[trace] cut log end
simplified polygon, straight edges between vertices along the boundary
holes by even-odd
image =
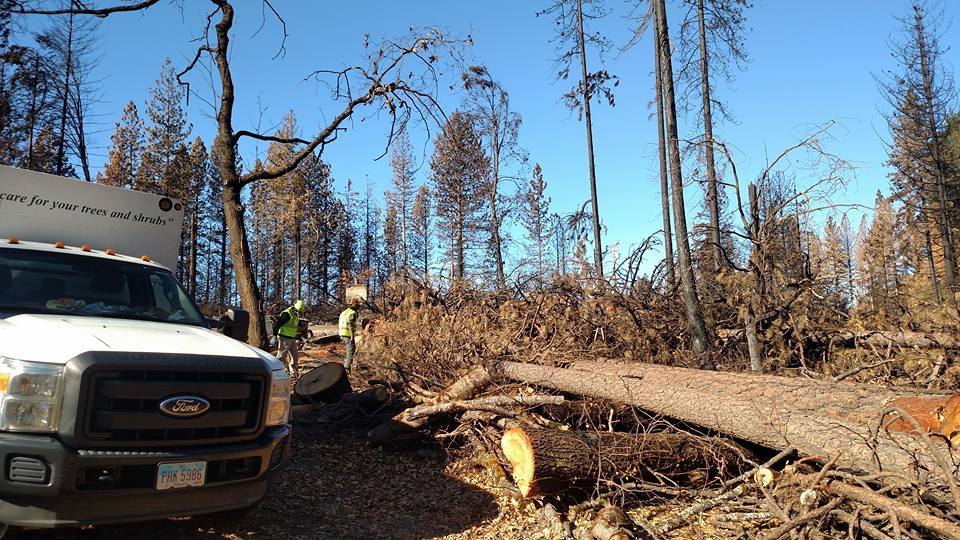
[[[950,396],[939,396],[929,397],[923,396],[898,398],[890,402],[890,407],[895,409],[885,417],[883,427],[889,430],[919,435],[930,434],[941,434],[954,445],[960,444],[960,391]],[[921,429],[917,434],[917,427]]]
[[[512,477],[515,484],[524,498],[535,494],[534,475],[534,454],[530,439],[523,430],[516,428],[506,430],[501,440],[501,447],[505,456],[511,465]]]
[[[325,403],[333,403],[339,401],[342,396],[352,391],[350,383],[345,370],[341,364],[336,362],[328,362],[317,367],[304,374],[295,384],[294,391],[297,395]]]

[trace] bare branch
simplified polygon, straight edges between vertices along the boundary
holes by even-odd
[[[283,35],[280,46],[277,52],[273,57],[274,60],[280,57],[284,57],[286,52],[285,44],[289,36],[285,19],[282,17],[269,0],[263,0],[263,6],[271,11],[281,24]],[[263,16],[260,25],[257,30],[252,36],[256,36],[263,28],[265,24],[265,16]]]
[[[56,15],[69,14],[90,15],[103,18],[115,13],[128,12],[132,12],[144,10],[156,4],[160,0],[145,0],[135,4],[112,6],[98,9],[94,8],[88,8],[72,7],[65,9],[30,9],[22,6],[18,8],[14,8],[12,12],[17,14],[40,15]]]
[[[310,141],[298,137],[290,138],[285,138],[267,135],[264,135],[245,130],[241,130],[236,133],[233,138],[234,143],[238,142],[241,137],[247,137],[267,142],[273,142],[283,144],[310,144]]]

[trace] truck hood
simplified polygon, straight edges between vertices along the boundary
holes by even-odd
[[[260,358],[270,364],[270,369],[282,369],[282,364],[269,354],[206,328],[166,323],[110,318],[37,314],[23,314],[8,316],[0,315],[0,356],[22,360],[64,364],[77,355],[90,351],[109,351],[171,353]]]

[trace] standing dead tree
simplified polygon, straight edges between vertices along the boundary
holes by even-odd
[[[517,141],[521,120],[520,115],[511,109],[509,95],[493,77],[485,66],[470,66],[463,76],[464,87],[468,93],[468,106],[478,124],[478,130],[483,137],[488,154],[489,166],[485,188],[490,214],[490,248],[496,268],[497,286],[501,289],[506,288],[506,279],[501,234],[501,230],[506,212],[502,208],[500,198],[500,185],[503,178],[501,168],[508,160],[522,158]]]
[[[588,72],[586,53],[588,43],[597,50],[601,60],[611,43],[599,33],[587,33],[585,29],[586,21],[602,18],[606,13],[600,0],[554,0],[551,6],[537,15],[554,15],[557,29],[556,43],[559,56],[556,62],[558,66],[557,79],[568,79],[574,62],[578,60],[581,77],[580,83],[564,96],[564,102],[571,109],[577,109],[585,120],[592,213],[592,228],[594,244],[594,264],[597,277],[603,278],[603,251],[597,189],[591,108],[591,98],[601,94],[610,105],[615,104],[610,82],[615,86],[619,83],[617,77],[604,70]]]
[[[674,291],[676,285],[676,276],[673,249],[673,239],[671,229],[670,193],[669,174],[667,158],[663,94],[662,77],[662,61],[661,40],[654,38],[654,45],[655,94],[656,104],[658,149],[660,185],[661,189],[661,204],[664,240],[664,257],[669,288]],[[655,24],[655,35],[659,35],[659,26]]]
[[[235,128],[233,119],[236,95],[230,60],[230,36],[235,20],[235,7],[230,0],[211,0],[213,8],[206,17],[206,23],[199,37],[199,45],[189,64],[178,73],[178,79],[188,87],[188,94],[194,94],[185,78],[206,58],[213,62],[219,83],[216,111],[217,133],[212,148],[222,180],[225,221],[230,241],[229,246],[241,304],[250,314],[249,341],[261,346],[267,343],[261,294],[254,273],[249,242],[244,224],[244,205],[240,194],[244,187],[258,182],[282,177],[298,167],[310,155],[320,154],[344,129],[343,125],[361,109],[370,108],[377,114],[386,114],[391,118],[389,139],[412,118],[438,125],[442,112],[434,97],[438,91],[440,75],[434,67],[443,51],[451,51],[456,44],[436,29],[415,30],[402,40],[386,40],[378,44],[365,43],[369,50],[366,63],[335,70],[317,70],[310,75],[315,79],[329,82],[333,98],[342,108],[311,138],[283,138]],[[280,167],[264,167],[242,174],[238,166],[237,145],[244,138],[289,145],[301,145],[295,155]],[[15,12],[23,14],[53,15],[64,14],[105,17],[118,13],[144,10],[156,4],[158,0],[149,0],[133,4],[122,4],[100,8],[77,3],[66,9],[39,9],[24,1]],[[263,0],[263,11],[273,13],[281,25],[286,40],[286,23],[269,0]],[[281,43],[278,55],[283,54],[285,43]]]
[[[743,40],[745,29],[744,10],[751,5],[747,0],[687,0],[690,10],[681,25],[678,45],[679,67],[677,78],[681,87],[685,87],[680,96],[681,103],[692,103],[686,95],[699,93],[701,106],[699,110],[703,125],[703,158],[706,169],[706,199],[709,221],[707,238],[711,253],[710,265],[714,271],[726,266],[726,258],[722,251],[720,216],[720,195],[716,167],[713,129],[714,125],[714,108],[718,109],[721,118],[730,116],[714,95],[714,82],[718,73],[728,81],[732,79],[732,66],[741,66],[746,60],[746,52]]]
[[[937,17],[930,14],[923,2],[914,1],[908,16],[899,19],[903,32],[901,41],[891,41],[891,53],[898,65],[898,70],[877,81],[891,109],[888,122],[893,138],[890,163],[896,170],[892,181],[906,200],[912,195],[919,201],[918,208],[921,215],[934,225],[937,243],[941,244],[943,256],[943,298],[948,306],[956,307],[956,242],[953,229],[956,182],[951,178],[944,141],[950,105],[956,97],[955,88],[949,70],[944,68],[942,57],[944,51],[940,44],[941,29],[937,26]]]
[[[68,154],[73,154],[79,162],[84,181],[92,181],[87,135],[90,130],[90,107],[100,99],[99,83],[92,77],[99,60],[98,24],[94,21],[77,18],[72,13],[52,18],[53,24],[43,32],[37,35],[37,41],[46,53],[45,66],[56,93],[57,138],[56,143],[57,160],[55,172],[62,175],[68,172]]]
[[[690,250],[685,208],[681,168],[673,67],[665,0],[653,0],[653,9],[656,46],[660,52],[660,85],[665,108],[666,126],[666,136],[669,153],[677,252],[684,304],[693,346],[693,351],[703,368],[712,367],[713,363],[710,357],[711,339],[707,329],[697,291]]]

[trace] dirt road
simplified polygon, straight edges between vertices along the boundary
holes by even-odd
[[[311,420],[295,425],[294,453],[290,463],[280,475],[267,498],[257,507],[246,514],[210,515],[145,523],[74,529],[19,531],[13,537],[19,540],[28,539],[213,538],[248,539],[326,538],[361,539],[414,539],[443,537],[476,538],[486,536],[481,527],[498,515],[498,506],[491,494],[450,476],[441,453],[420,451],[393,452],[365,447],[361,433],[346,431],[339,427]]]

